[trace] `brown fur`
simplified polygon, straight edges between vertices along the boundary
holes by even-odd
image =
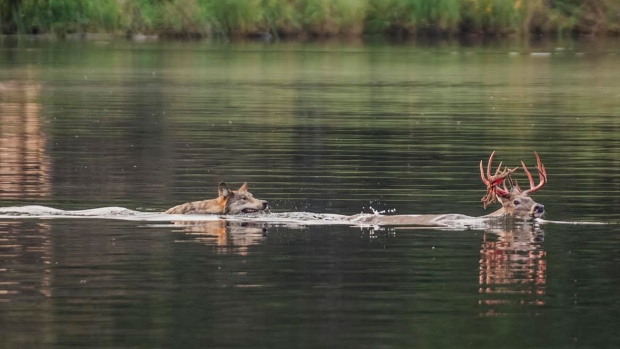
[[[352,222],[376,225],[394,225],[441,226],[450,225],[447,223],[459,220],[473,218],[458,214],[438,214],[416,215],[389,215],[360,214],[348,217]],[[544,206],[529,198],[526,193],[521,193],[516,190],[512,190],[509,197],[498,197],[502,207],[494,212],[482,217],[500,217],[504,216],[522,220],[530,220],[536,218],[540,218],[544,212]]]
[[[530,173],[522,161],[522,165],[532,188],[524,191],[520,189],[518,185],[512,186],[513,180],[509,177],[517,168],[512,169],[508,168],[501,170],[501,162],[494,176],[487,172],[488,179],[484,177],[482,161],[480,165],[480,170],[483,181],[487,184],[487,193],[482,200],[484,207],[493,202],[499,201],[502,207],[496,211],[482,217],[512,217],[521,220],[529,220],[541,217],[544,213],[544,206],[539,204],[529,197],[529,193],[535,192],[544,186],[547,179],[545,170],[537,153],[537,169],[541,183],[535,185]],[[471,217],[455,214],[429,215],[396,215],[388,216],[361,214],[348,217],[351,221],[368,224],[383,225],[409,225],[432,226],[443,226],[448,222]],[[487,169],[491,168],[494,151],[490,157]],[[508,181],[512,189],[508,190],[505,182]],[[504,188],[499,188],[500,184]]]
[[[218,197],[214,199],[190,202],[175,206],[164,212],[167,214],[228,214],[251,213],[265,210],[268,206],[268,202],[264,200],[255,199],[251,193],[247,189],[247,183],[245,183],[236,191],[230,190],[224,182],[218,184]]]
[[[529,197],[527,193],[521,192],[516,188],[513,188],[510,192],[510,195],[506,197],[502,197],[498,196],[498,199],[502,206],[501,208],[486,216],[489,217],[502,216],[506,215],[525,220],[534,218],[538,218],[542,216],[544,212],[544,206],[536,202]]]

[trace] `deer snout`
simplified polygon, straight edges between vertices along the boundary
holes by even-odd
[[[540,204],[536,204],[533,208],[533,211],[531,212],[535,213],[533,214],[539,217],[544,213],[544,205]]]

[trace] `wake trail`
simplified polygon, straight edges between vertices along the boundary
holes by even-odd
[[[306,212],[271,213],[242,214],[238,215],[198,214],[185,215],[177,214],[166,214],[162,212],[143,212],[115,206],[81,210],[63,210],[45,206],[31,205],[29,206],[17,206],[0,208],[0,219],[104,219],[134,221],[161,222],[192,222],[225,220],[235,222],[254,222],[313,225],[340,224],[351,224],[344,215],[328,214],[322,214]]]
[[[226,220],[232,222],[248,222],[267,223],[277,225],[338,225],[361,226],[378,226],[383,224],[367,223],[373,221],[372,217],[382,217],[378,212],[351,216],[335,214],[304,212],[290,212],[278,213],[264,212],[251,214],[229,215],[203,214],[180,215],[168,214],[161,212],[144,212],[116,206],[79,210],[63,210],[45,206],[35,205],[23,206],[0,207],[0,219],[102,219],[151,222],[193,222]],[[443,228],[450,227],[460,229],[484,228],[485,219],[480,217],[471,217],[460,215],[452,215],[446,214],[438,222],[443,223]],[[577,225],[611,225],[619,223],[580,221],[557,221],[538,218],[535,223],[540,224]],[[442,228],[441,226],[426,226],[430,228]]]

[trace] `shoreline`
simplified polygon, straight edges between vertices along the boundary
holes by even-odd
[[[318,43],[322,42],[363,43],[389,43],[394,44],[417,43],[459,43],[466,44],[489,43],[522,42],[588,41],[593,42],[613,40],[620,40],[620,35],[610,35],[596,36],[582,35],[560,36],[551,34],[545,35],[506,35],[502,36],[486,35],[403,35],[396,36],[381,34],[338,35],[322,36],[302,35],[277,37],[267,34],[238,35],[227,37],[222,36],[174,35],[160,34],[154,33],[148,34],[138,33],[124,34],[105,32],[79,32],[60,35],[52,33],[22,34],[0,34],[0,42],[7,40],[20,41],[120,41],[146,42],[205,41],[227,43],[245,42],[268,43]]]

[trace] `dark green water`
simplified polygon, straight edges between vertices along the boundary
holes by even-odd
[[[4,38],[0,49],[0,206],[42,205],[69,210],[118,206],[143,211],[159,211],[182,202],[214,197],[219,180],[236,187],[246,180],[255,196],[269,201],[274,212],[358,213],[392,209],[397,213],[439,213],[486,214],[479,201],[486,191],[478,175],[478,162],[497,149],[497,160],[516,167],[522,159],[533,168],[536,150],[547,168],[549,183],[532,197],[545,205],[548,221],[620,222],[620,46],[617,42],[471,46],[446,45],[248,44],[12,41]],[[244,224],[219,221],[180,227],[136,221],[81,219],[4,219],[0,223],[0,344],[3,348],[131,347],[334,348],[466,347],[563,348],[620,347],[619,226],[549,224],[523,229],[447,231],[428,229],[372,229],[330,225]]]

